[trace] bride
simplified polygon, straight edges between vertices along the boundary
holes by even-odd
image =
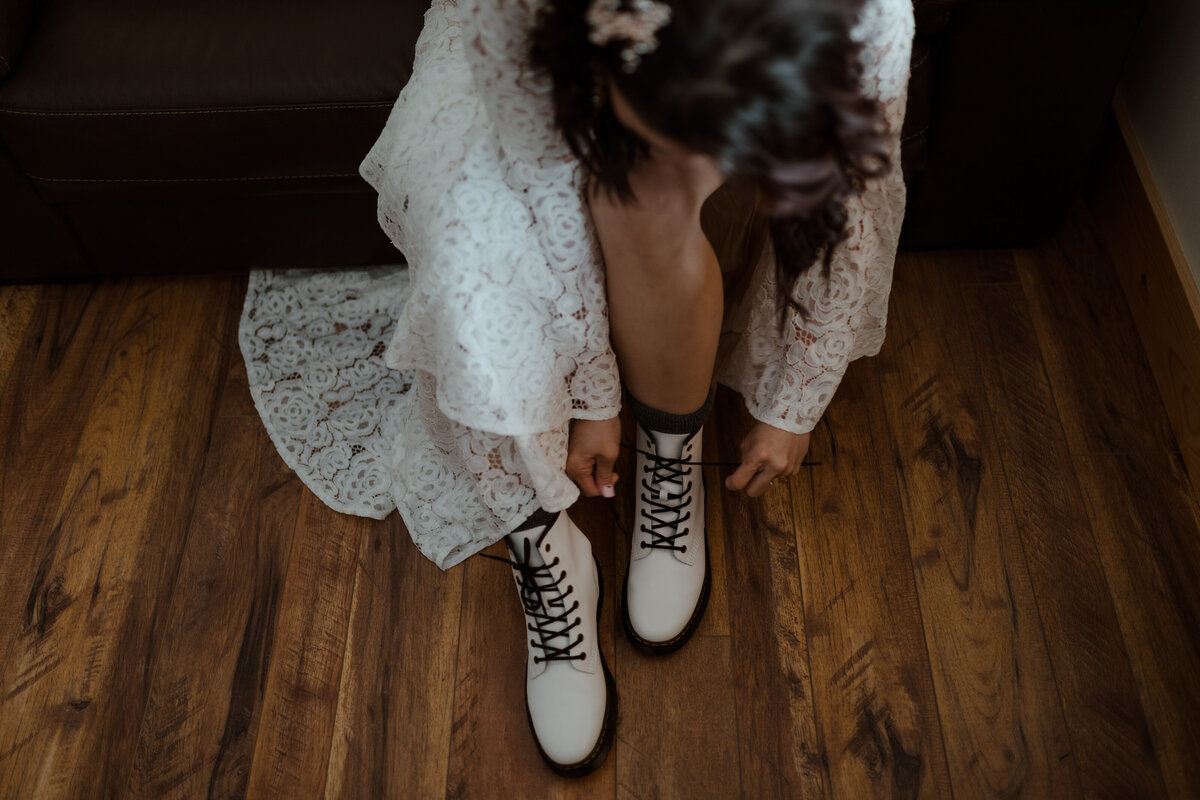
[[[585,775],[604,761],[615,727],[617,694],[595,633],[601,583],[588,540],[567,515],[580,493],[612,497],[626,486],[635,496],[635,527],[621,608],[626,637],[644,653],[665,654],[685,644],[704,614],[709,584],[704,505],[700,441],[716,380],[740,392],[755,422],[724,488],[757,497],[773,479],[796,471],[850,360],[879,351],[906,193],[898,165],[913,28],[911,0],[599,0],[569,4],[532,0],[436,0],[426,16],[412,77],[359,170],[379,194],[378,219],[407,262],[406,268],[252,273],[239,336],[256,405],[280,453],[322,500],[339,511],[381,518],[397,508],[418,548],[444,570],[504,539],[528,626],[526,704],[536,747],[550,766],[563,775]],[[744,264],[720,264],[700,223],[702,205],[721,194],[746,239]],[[615,473],[622,394],[637,423],[635,474],[620,482]]]

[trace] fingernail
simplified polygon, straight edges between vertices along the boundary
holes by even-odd
[[[615,491],[613,485],[609,484],[601,487],[601,495],[606,498],[611,498],[615,497]]]

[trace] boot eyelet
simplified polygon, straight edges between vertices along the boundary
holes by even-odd
[[[551,546],[548,542],[545,545],[545,552],[549,553],[550,551],[551,553]]]
[[[687,552],[687,545],[683,545],[680,550],[681,554]]]
[[[587,655],[585,652],[582,656],[581,660],[582,660],[586,661],[587,657]]]

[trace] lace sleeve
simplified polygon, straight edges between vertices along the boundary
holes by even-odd
[[[893,167],[886,176],[869,181],[862,193],[847,202],[849,236],[835,250],[828,283],[815,268],[803,277],[797,287],[798,296],[811,311],[807,321],[792,311],[780,335],[775,300],[778,291],[773,270],[774,250],[768,245],[756,268],[752,290],[734,317],[742,320],[741,338],[722,368],[720,380],[741,392],[753,417],[796,434],[812,431],[830,402],[851,360],[878,353],[882,345],[894,263],[907,196],[900,168],[900,135],[905,115],[914,21],[910,0],[868,0],[851,36],[863,43],[863,91],[880,100],[890,136],[889,154]]]

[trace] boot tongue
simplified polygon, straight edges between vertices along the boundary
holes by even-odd
[[[527,564],[532,567],[541,567],[545,563],[538,548],[537,543],[543,532],[544,528],[533,528],[508,534],[508,540],[515,561]],[[529,544],[528,551],[524,547],[527,540]],[[528,555],[528,561],[525,560],[527,551]]]
[[[655,453],[666,458],[681,458],[685,443],[688,438],[689,434],[669,434],[651,430],[647,430],[648,437],[654,444]]]
[[[669,434],[651,430],[647,430],[647,434],[654,446],[654,451],[657,455],[667,458],[678,459],[682,457],[685,444],[689,434]],[[683,491],[684,485],[680,480],[658,481],[654,485],[658,500],[665,500],[670,495],[678,497]],[[671,522],[678,518],[678,513],[663,512],[660,517],[666,522]]]

